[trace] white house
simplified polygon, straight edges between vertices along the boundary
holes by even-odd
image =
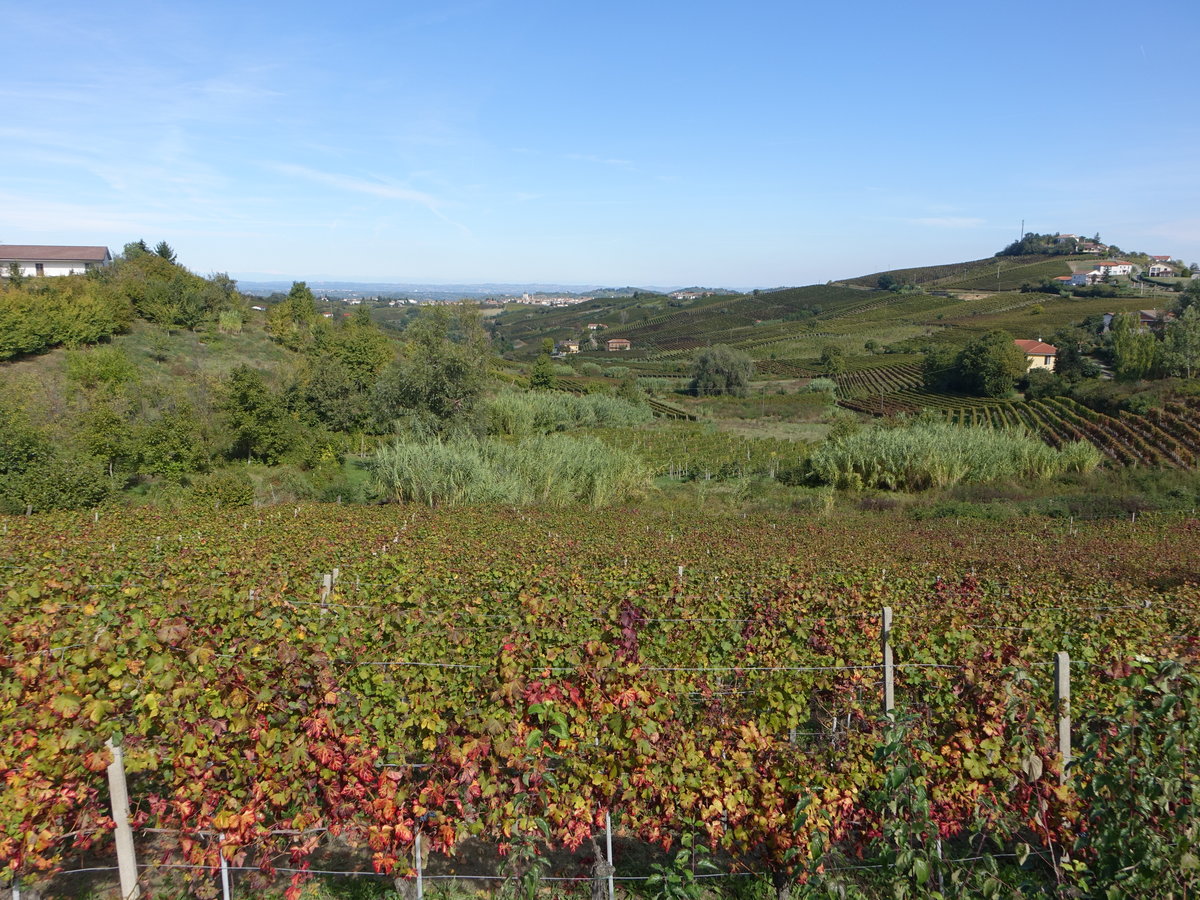
[[[1121,260],[1106,260],[1101,262],[1097,263],[1096,268],[1100,270],[1103,274],[1110,276],[1126,276],[1132,274],[1133,267],[1131,263]]]
[[[1058,348],[1038,340],[1017,339],[1013,342],[1025,353],[1028,369],[1040,368],[1053,370],[1055,360]]]
[[[1169,277],[1174,276],[1175,272],[1171,266],[1164,263],[1155,262],[1147,267],[1146,273],[1150,277]]]
[[[7,276],[13,264],[17,265],[22,275],[31,277],[46,276],[62,276],[81,273],[112,262],[112,257],[107,247],[99,246],[11,245],[0,244],[0,275]]]

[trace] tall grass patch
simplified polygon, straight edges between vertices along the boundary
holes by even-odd
[[[559,391],[533,391],[529,392],[503,391],[484,401],[484,413],[489,434],[522,437],[588,427],[619,427],[643,424],[654,417],[646,404],[606,394],[590,394],[581,396]]]
[[[648,485],[648,470],[636,455],[607,446],[596,438],[553,435],[537,435],[512,443],[491,439],[466,439],[443,442],[399,440],[376,451],[367,464],[376,490],[389,499],[432,506],[489,503],[519,506],[531,505],[603,507],[638,494]]]
[[[1099,451],[1089,444],[1076,442],[1057,451],[1024,432],[966,428],[942,423],[922,422],[896,428],[871,428],[827,443],[814,451],[809,461],[814,476],[823,483],[845,488],[869,488],[912,491],[1007,479],[1036,480],[1071,471],[1091,471],[1102,461]]]

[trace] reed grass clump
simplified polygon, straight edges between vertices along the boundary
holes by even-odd
[[[488,433],[496,435],[522,437],[588,427],[619,427],[636,425],[650,421],[653,416],[648,405],[607,394],[591,394],[580,396],[562,391],[503,391],[485,400],[483,405]]]
[[[532,505],[563,506],[581,504],[597,508],[639,495],[648,486],[649,474],[643,462],[634,454],[615,449],[592,437],[572,437],[556,434],[535,436],[513,443],[492,439],[463,439],[443,442],[400,439],[379,449],[367,463],[375,489],[390,500],[421,503],[431,506],[494,503],[519,506]]]
[[[839,487],[914,491],[1006,479],[1037,480],[1070,471],[1085,472],[1095,468],[1102,461],[1099,451],[1089,443],[1075,442],[1057,451],[1024,432],[966,428],[943,423],[921,422],[901,427],[868,429],[825,443],[810,456],[809,465],[817,481]]]

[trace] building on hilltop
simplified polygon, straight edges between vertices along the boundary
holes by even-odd
[[[107,247],[101,246],[12,245],[0,244],[0,275],[7,276],[14,264],[19,269],[21,275],[33,277],[46,276],[62,276],[81,273],[112,263],[112,257]]]
[[[631,343],[628,339],[618,338],[611,339],[606,342],[606,348],[608,352],[619,351],[623,351],[631,349]]]

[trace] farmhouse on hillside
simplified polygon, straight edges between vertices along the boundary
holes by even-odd
[[[62,276],[80,273],[112,263],[112,257],[107,247],[101,246],[10,245],[0,244],[0,275],[7,276],[14,265],[19,269],[22,276]]]
[[[1058,348],[1038,340],[1018,339],[1013,342],[1024,352],[1027,363],[1027,369],[1053,369]]]
[[[620,338],[617,338],[606,341],[606,347],[607,351],[623,351],[631,349],[631,343],[628,339]]]
[[[1126,276],[1132,274],[1133,265],[1125,260],[1106,260],[1096,264],[1096,268],[1100,270],[1104,275],[1113,276]]]

